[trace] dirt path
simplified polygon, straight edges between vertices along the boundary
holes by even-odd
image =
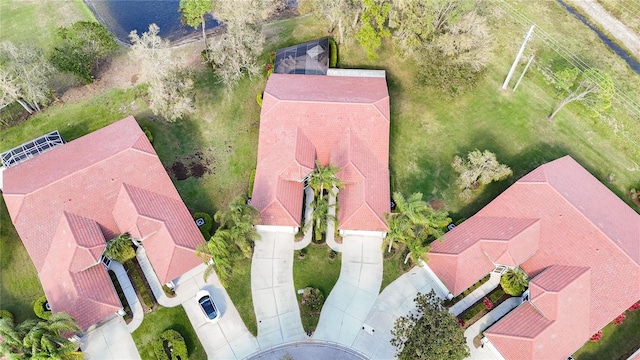
[[[574,6],[579,7],[583,12],[587,14],[589,18],[595,22],[601,27],[605,29],[627,48],[628,48],[637,59],[640,59],[640,36],[605,10],[602,6],[598,4],[596,0],[576,0],[569,2]]]

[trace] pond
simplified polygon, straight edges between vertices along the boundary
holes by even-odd
[[[107,26],[112,33],[121,41],[128,44],[130,31],[135,30],[140,34],[147,31],[149,24],[154,23],[160,27],[160,36],[174,43],[183,39],[201,34],[201,26],[196,29],[182,24],[179,9],[180,0],[84,0],[99,21]],[[206,28],[211,29],[220,25],[209,15],[206,20]]]

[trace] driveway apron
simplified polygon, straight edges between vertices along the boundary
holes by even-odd
[[[301,324],[299,308],[293,282],[293,266],[294,234],[275,232],[259,231],[261,239],[255,242],[254,252],[251,271],[251,282],[254,308],[258,325],[258,342],[262,350],[287,342],[298,341],[308,339]]]
[[[88,332],[81,337],[81,348],[85,358],[89,360],[101,360],[140,359],[139,353],[127,326],[122,317],[116,316],[105,323]]]
[[[209,359],[242,359],[259,350],[258,344],[254,336],[249,332],[223,286],[220,283],[216,274],[212,273],[206,282],[203,278],[204,265],[202,265],[197,272],[187,279],[182,279],[176,289],[177,297],[180,301]],[[204,314],[196,300],[195,295],[199,289],[207,289],[221,314],[219,321],[215,323],[207,322]]]
[[[323,307],[317,328],[313,336],[314,340],[332,341],[351,348],[358,333],[362,328],[369,312],[376,300],[381,286],[383,269],[381,248],[382,239],[378,237],[356,236],[345,236],[342,243],[342,265],[339,279],[327,299]]]
[[[352,348],[362,353],[371,359],[394,359],[395,349],[390,343],[393,326],[397,318],[408,314],[416,309],[414,299],[418,293],[428,293],[433,289],[440,298],[444,299],[445,295],[439,291],[435,281],[423,267],[415,267],[387,286],[377,298],[363,325],[359,330],[353,343]]]

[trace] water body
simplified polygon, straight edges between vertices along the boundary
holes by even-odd
[[[112,33],[122,42],[129,44],[128,34],[134,29],[140,34],[147,31],[149,24],[154,23],[160,27],[160,36],[173,42],[192,36],[196,36],[202,32],[201,26],[196,29],[182,24],[179,9],[179,0],[84,0],[99,21],[107,26]],[[211,29],[220,25],[209,15],[206,20],[206,29]]]
[[[625,61],[632,70],[640,75],[640,63],[633,57],[623,49],[615,43],[608,37],[598,30],[599,29],[592,25],[585,17],[578,13],[571,7],[565,3],[561,0],[557,0],[566,10],[595,32],[602,41],[621,58]]]

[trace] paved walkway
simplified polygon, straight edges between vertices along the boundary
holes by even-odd
[[[109,266],[109,270],[113,271],[116,276],[131,310],[133,317],[132,321],[126,326],[131,334],[139,327],[143,320],[144,312],[140,302],[123,265],[113,259]]]
[[[140,356],[126,324],[122,317],[116,316],[83,335],[81,339],[81,349],[84,354],[86,360],[116,360],[127,359],[129,360],[140,359]]]
[[[503,359],[499,352],[490,344],[487,346],[476,348],[473,343],[474,338],[512,310],[523,302],[520,297],[513,297],[506,300],[488,313],[478,321],[468,327],[464,333],[471,355],[468,359],[486,360],[497,359]]]
[[[491,272],[490,275],[490,279],[472,292],[464,298],[452,306],[449,310],[451,313],[457,316],[465,310],[473,305],[492,291],[500,284],[500,280],[501,276],[499,273]]]
[[[433,289],[439,297],[444,299],[446,295],[440,291],[435,281],[423,267],[415,267],[387,286],[377,298],[365,321],[364,328],[359,330],[352,347],[371,359],[390,359],[395,358],[395,348],[390,344],[392,328],[396,319],[406,315],[415,310],[414,298],[420,293],[428,293]]]
[[[303,228],[304,236],[302,240],[294,242],[294,250],[299,250],[307,246],[311,243],[313,235],[313,231],[312,227],[310,223],[312,220],[312,210],[311,204],[314,199],[314,192],[310,187],[306,187],[304,190],[306,198],[305,205],[305,224]]]
[[[329,195],[329,206],[328,213],[330,217],[327,221],[327,225],[326,242],[329,247],[333,250],[337,252],[342,252],[344,242],[340,244],[335,241],[335,234],[333,231],[329,231],[329,229],[335,229],[334,220],[331,219],[336,217],[336,197],[339,191],[337,187],[333,187],[333,195]]]
[[[345,236],[343,240],[342,265],[339,279],[329,295],[323,307],[317,328],[313,336],[314,339],[335,342],[351,348],[358,333],[361,329],[379,293],[383,273],[381,248],[382,239],[378,237],[352,236]]]
[[[274,232],[259,231],[262,240],[256,241],[251,268],[251,282],[253,301],[258,327],[258,341],[260,348],[264,350],[283,343],[302,340],[306,340],[307,336],[303,329],[297,300],[293,282],[293,266],[294,234]]]

